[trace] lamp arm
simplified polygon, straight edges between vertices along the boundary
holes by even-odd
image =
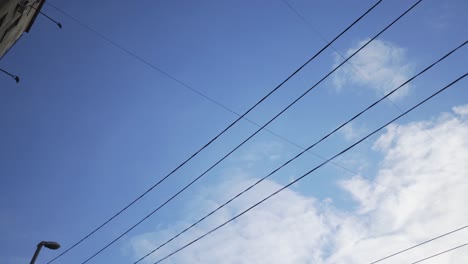
[[[44,241],[40,242],[37,246],[37,248],[31,260],[30,264],[34,264],[35,263],[38,256],[44,244]]]

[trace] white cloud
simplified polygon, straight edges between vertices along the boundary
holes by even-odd
[[[352,123],[349,123],[341,129],[340,130],[340,131],[343,135],[345,139],[349,141],[358,139],[359,138],[363,135],[365,134],[365,129],[362,127],[355,127],[357,126]]]
[[[349,60],[352,66],[347,63],[337,70],[333,76],[333,82],[339,91],[349,86],[350,90],[354,85],[372,90],[380,95],[386,94],[400,85],[412,76],[413,68],[412,64],[408,62],[406,50],[390,42],[379,40],[375,40]],[[390,97],[393,99],[399,99],[408,94],[410,86],[406,85]],[[348,57],[369,40],[362,40],[355,48],[350,48],[344,56]],[[335,67],[343,60],[339,55],[335,53]]]
[[[250,163],[258,162],[263,160],[269,162],[278,160],[281,156],[283,145],[277,142],[259,142],[249,146],[247,150],[243,151],[240,157],[242,161]]]
[[[452,228],[468,223],[468,215],[465,210],[461,210],[468,198],[468,180],[466,176],[468,172],[468,163],[466,159],[468,155],[468,122],[456,116],[444,114],[437,120],[430,122],[417,122],[404,125],[393,125],[375,142],[375,148],[386,155],[380,166],[376,181],[392,187],[392,191],[385,191],[381,186],[358,179],[353,179],[343,182],[343,186],[351,193],[360,206],[356,217],[360,219],[366,218],[366,238],[359,241],[354,249],[377,248],[384,246],[396,248],[421,241],[430,234],[440,234]],[[436,243],[427,246],[425,250],[421,251],[421,256],[432,254],[457,243],[462,243],[461,236],[453,236],[446,244]],[[446,256],[437,259],[436,263],[457,263],[464,258],[459,258],[457,262],[450,262]],[[408,259],[399,258],[395,263]],[[433,250],[433,245],[441,247]],[[468,257],[465,250],[465,258]]]
[[[291,190],[286,190],[273,200],[259,207],[240,218],[234,224],[226,226],[222,231],[205,238],[203,242],[188,248],[184,252],[167,263],[279,263],[278,261],[287,259],[293,263],[303,263],[313,260],[320,261],[322,252],[313,250],[318,247],[327,247],[323,240],[337,222],[333,213],[320,213],[328,211],[327,207],[314,199],[305,197]],[[253,202],[259,200],[282,186],[267,180],[253,192],[249,192],[216,215],[204,226],[195,228],[189,236],[193,238],[207,231],[209,226],[217,225],[243,210]],[[225,201],[247,186],[252,184],[256,179],[245,179],[243,176],[241,181],[235,178],[225,182],[214,191],[203,196],[201,207],[207,211],[213,209],[220,204],[212,199]],[[162,237],[169,237],[170,233],[174,234],[176,229],[180,230],[189,223],[177,223],[176,225],[160,231],[136,237],[132,240],[136,255],[142,255],[158,244],[154,242]],[[169,247],[172,251],[191,239],[187,237]],[[166,249],[158,255],[150,259],[154,261],[171,250]],[[283,233],[282,230],[289,230]]]
[[[461,116],[468,116],[468,104],[465,105],[457,106],[453,108],[453,111],[457,114]]]
[[[393,125],[374,143],[374,149],[381,152],[384,156],[376,176],[377,184],[357,176],[339,183],[358,205],[356,211],[345,211],[335,208],[328,200],[320,201],[312,197],[307,197],[292,190],[287,190],[216,232],[169,259],[166,263],[306,263],[330,264],[335,263],[367,263],[468,223],[468,211],[464,208],[468,197],[468,120],[460,116],[468,106],[454,107],[455,114],[444,114],[432,121],[416,122],[403,125]],[[265,181],[253,191],[242,197],[188,234],[150,258],[154,261],[244,209],[281,186],[273,181]],[[409,263],[468,241],[468,228],[460,232],[380,263]],[[197,201],[198,210],[209,211],[256,180],[244,177],[240,180],[231,178],[210,192],[204,192]],[[143,234],[132,239],[132,245],[136,256],[141,256],[166,238],[187,226],[188,223],[179,222],[151,233]],[[461,250],[438,257],[426,263],[460,263],[468,258],[468,250]]]

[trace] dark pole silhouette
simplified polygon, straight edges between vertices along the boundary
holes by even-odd
[[[50,249],[55,250],[59,248],[60,248],[60,244],[56,243],[58,242],[48,241],[41,241],[37,246],[37,248],[31,260],[30,264],[34,264],[39,254],[42,247],[45,246],[45,247]]]

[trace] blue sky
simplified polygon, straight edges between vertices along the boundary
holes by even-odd
[[[31,32],[24,35],[0,62],[1,67],[21,76],[19,85],[6,76],[0,76],[0,122],[1,126],[0,193],[1,263],[27,263],[40,240],[57,240],[64,250],[115,213],[179,164],[238,117],[234,114],[192,91],[117,48],[46,4],[43,11],[63,24],[63,31],[42,17],[38,18]],[[293,263],[360,263],[367,262],[468,223],[468,215],[460,210],[466,195],[468,169],[463,159],[468,152],[468,94],[465,79],[445,92],[335,161],[356,174],[329,164],[226,229],[171,259],[166,263],[286,263],[285,258],[292,255]],[[305,23],[281,1],[62,1],[50,2],[128,50],[232,111],[242,113],[284,79],[372,5],[374,1],[317,1],[289,0],[290,4],[306,19]],[[467,2],[460,0],[447,1],[425,0],[351,61],[358,74],[349,65],[337,72],[270,125],[267,129],[291,142],[288,142],[264,130],[170,204],[94,259],[89,263],[131,263],[168,238],[259,178],[264,176],[300,151],[296,144],[305,148],[371,103],[466,40]],[[147,214],[256,130],[256,126],[243,120],[164,183],[114,221],[54,263],[80,263]],[[332,69],[341,59],[356,49],[409,7],[413,2],[386,0],[270,98],[246,117],[258,124],[263,124]],[[312,150],[316,154],[328,158],[466,72],[467,51],[464,47],[409,85],[403,93],[391,97]],[[251,193],[150,259],[154,261],[296,178],[320,163],[321,159],[311,154],[305,154]],[[408,263],[463,242],[466,231],[449,240],[440,242],[386,263]],[[458,263],[467,256],[466,249],[435,259],[433,263]],[[61,252],[43,250],[37,263],[45,263]]]

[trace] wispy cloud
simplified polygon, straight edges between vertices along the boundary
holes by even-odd
[[[257,162],[261,160],[275,161],[280,158],[281,150],[283,146],[277,142],[259,142],[261,143],[256,143],[251,146],[245,151],[242,154],[240,158],[244,161],[249,162]]]
[[[412,76],[413,66],[409,61],[406,54],[406,50],[388,41],[375,40],[357,54],[350,60],[351,66],[348,64],[343,65],[333,76],[333,83],[338,90],[347,88],[352,89],[357,87],[361,87],[372,90],[380,95],[386,94],[400,85]],[[407,85],[391,96],[394,99],[398,99],[407,95],[410,87]],[[355,47],[348,49],[345,55],[349,56],[369,40],[363,40]],[[339,55],[335,53],[335,66],[339,64],[343,59]]]
[[[293,190],[287,190],[216,232],[176,255],[165,263],[315,263],[323,264],[340,263],[367,263],[389,254],[468,223],[468,213],[464,210],[468,195],[468,163],[466,159],[468,155],[468,122],[466,118],[468,105],[455,107],[453,113],[443,115],[435,120],[392,126],[374,143],[374,150],[382,153],[384,157],[375,176],[377,184],[357,176],[340,182],[343,189],[356,202],[357,210],[346,211],[335,208],[329,200],[322,201],[301,194]],[[280,187],[276,182],[266,181],[257,188],[215,215],[206,223],[194,229],[149,259],[153,261],[173,250],[237,213]],[[468,229],[447,238],[436,241],[382,263],[407,263],[466,242]],[[242,177],[240,181],[232,178],[208,193],[203,193],[198,205],[200,210],[208,211],[229,198],[239,190],[252,183],[255,179]],[[178,222],[150,233],[134,237],[131,242],[136,256],[141,256],[171,235],[182,229],[192,220],[186,222]],[[468,257],[468,251],[461,250],[437,258],[435,263],[459,263]]]
[[[362,127],[357,126],[352,123],[349,123],[340,130],[340,131],[343,135],[345,139],[349,141],[357,139],[361,137],[365,132],[365,128],[361,126]]]

